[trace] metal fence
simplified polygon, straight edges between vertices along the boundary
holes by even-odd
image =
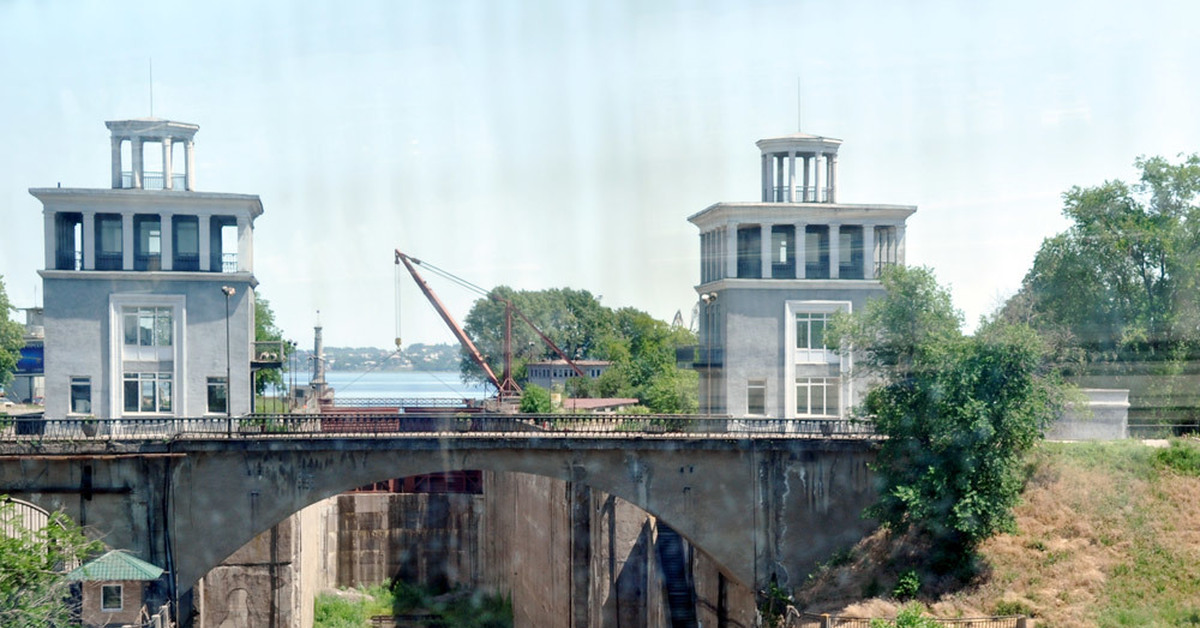
[[[671,415],[506,414],[444,411],[401,412],[359,412],[328,414],[255,414],[236,417],[84,419],[0,418],[0,441],[87,440],[155,440],[229,438],[423,437],[464,438],[481,436],[719,438],[831,438],[862,439],[876,436],[870,423],[858,421],[807,419],[742,419]]]
[[[824,614],[798,613],[794,608],[790,608],[784,624],[789,628],[870,628],[873,619],[869,618],[847,617]],[[956,628],[1025,628],[1030,624],[1025,616],[995,616],[991,617],[943,619],[932,618],[938,625]]]

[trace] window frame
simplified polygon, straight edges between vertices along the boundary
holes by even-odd
[[[227,415],[229,412],[229,388],[227,378],[223,376],[210,376],[206,378],[205,401],[205,410],[206,414],[221,415]],[[212,405],[214,388],[218,387],[224,391],[224,407],[220,410],[213,410]]]
[[[746,416],[767,416],[767,380],[763,379],[751,379],[747,381],[746,394]],[[759,391],[760,401],[760,412],[752,412],[752,401],[755,395],[755,391]]]
[[[93,413],[92,408],[93,407],[91,377],[87,376],[70,376],[68,388],[69,392],[68,401],[68,415],[89,415]],[[76,396],[77,388],[81,386],[85,387],[86,397],[87,406],[87,410],[76,410],[76,404],[77,400]]]
[[[841,377],[817,377],[797,376],[795,380],[795,411],[797,417],[814,418],[837,418],[841,416]],[[819,389],[822,397],[820,407],[824,412],[813,412],[813,392]],[[832,391],[833,411],[830,413],[830,391]],[[805,403],[803,412],[801,406],[802,397]],[[806,394],[801,395],[802,388]]]
[[[123,611],[123,584],[101,584],[100,589],[100,608],[102,612],[118,612]],[[114,607],[109,605],[109,593],[115,590],[117,605]]]

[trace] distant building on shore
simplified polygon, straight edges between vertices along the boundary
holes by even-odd
[[[700,229],[701,277],[696,289],[699,299],[699,344],[695,365],[700,375],[699,406],[702,413],[748,416],[842,418],[859,393],[850,377],[851,358],[828,350],[823,331],[833,312],[855,310],[883,290],[878,278],[881,268],[905,261],[905,220],[917,210],[911,205],[845,204],[837,201],[837,153],[842,140],[799,133],[757,141],[761,154],[761,197],[759,202],[718,202],[688,218]]]
[[[106,122],[111,134],[111,189],[33,188],[28,191],[44,204],[45,236],[44,303],[46,418],[92,415],[101,418],[191,416],[242,414],[251,411],[251,367],[259,353],[253,350],[254,317],[253,222],[264,211],[257,195],[196,192],[193,141],[198,125],[153,118]]]
[[[564,386],[567,380],[580,377],[566,360],[558,359],[545,361],[532,362],[526,363],[526,370],[527,382],[549,390],[556,386]],[[574,362],[588,379],[595,379],[599,377],[611,366],[611,362],[602,360],[575,360]]]

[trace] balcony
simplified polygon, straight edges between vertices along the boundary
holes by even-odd
[[[256,341],[252,343],[251,366],[252,370],[279,368],[283,365],[286,355],[284,351],[284,341]]]

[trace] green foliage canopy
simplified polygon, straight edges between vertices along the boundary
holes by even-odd
[[[276,326],[274,313],[268,300],[261,296],[255,295],[255,342],[274,341],[278,342],[283,340],[283,331]],[[282,358],[284,366],[280,368],[261,369],[255,372],[255,390],[257,394],[263,394],[269,386],[281,390],[284,386],[283,374],[286,370],[289,358],[294,350],[289,342],[283,342],[283,351]]]
[[[5,288],[2,275],[0,278],[0,389],[10,382],[20,356],[20,350],[24,345],[22,325],[9,319],[9,314],[11,307]]]
[[[671,413],[695,412],[697,406],[697,378],[695,373],[676,368],[676,348],[696,344],[695,336],[690,331],[673,327],[637,309],[628,307],[615,310],[604,306],[589,291],[566,288],[535,291],[517,291],[501,285],[492,292],[495,296],[509,300],[572,359],[609,360],[614,364],[595,381],[577,379],[568,381],[565,392],[576,397],[635,397],[654,412]],[[504,330],[504,304],[496,299],[482,298],[475,302],[463,325],[465,331],[485,356],[494,372],[501,373]],[[560,358],[526,325],[514,316],[512,339],[514,377],[520,382],[525,381],[525,365],[530,362]],[[464,352],[459,364],[464,380],[483,381],[482,372]]]
[[[52,513],[45,527],[34,531],[24,527],[14,503],[0,495],[0,521],[9,522],[12,533],[0,533],[0,626],[65,626],[71,622],[72,610],[68,599],[69,587],[65,571],[68,566],[84,561],[103,549],[99,542],[88,540],[77,525],[62,513]]]
[[[1061,352],[1077,348],[1090,355],[1106,354],[1143,359],[1192,350],[1200,343],[1200,212],[1196,202],[1200,187],[1200,156],[1192,155],[1175,164],[1162,157],[1138,158],[1134,165],[1141,171],[1140,180],[1132,186],[1116,179],[1094,187],[1074,187],[1063,194],[1063,215],[1072,221],[1070,229],[1044,241],[1019,291],[1005,306],[1004,317],[1011,321],[1028,322],[1055,342]]]
[[[870,301],[860,313],[835,316],[830,335],[843,346],[861,350],[860,364],[879,382],[869,390],[859,412],[873,420],[878,431],[887,438],[882,442],[875,466],[881,485],[879,501],[866,512],[888,526],[901,530],[914,526],[934,539],[935,545],[951,558],[966,555],[991,534],[1012,528],[1012,512],[1022,485],[1022,458],[1060,408],[1062,389],[1057,376],[1044,367],[1044,348],[1037,334],[1028,327],[1000,322],[987,323],[973,338],[959,332],[960,314],[953,308],[948,295],[927,269],[894,267],[881,277],[886,296]]]

